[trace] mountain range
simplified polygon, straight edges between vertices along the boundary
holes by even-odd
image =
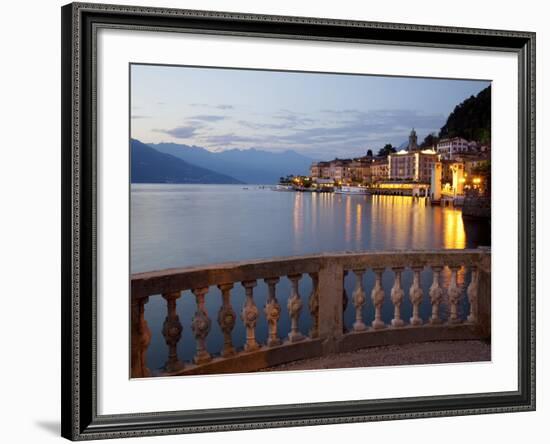
[[[212,152],[202,147],[171,143],[148,144],[159,152],[173,156],[193,165],[211,170],[249,184],[273,184],[278,183],[280,177],[292,173],[296,175],[306,175],[313,160],[294,151],[290,150],[275,153],[252,148],[244,150],[232,149],[219,152]]]
[[[143,143],[135,139],[131,139],[131,183],[186,183],[209,184],[238,184],[243,182],[227,175],[216,172],[206,168],[191,164],[179,158],[158,151]]]

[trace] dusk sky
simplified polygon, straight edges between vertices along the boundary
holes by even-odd
[[[170,142],[200,146],[213,151],[254,148],[270,151],[284,151],[290,149],[317,160],[363,155],[368,148],[376,151],[386,143],[398,145],[406,141],[411,128],[415,127],[420,143],[428,133],[438,132],[455,106],[470,96],[476,94],[491,83],[486,81],[409,78],[358,75],[304,73],[227,69],[139,65],[131,65],[131,136],[146,143]]]

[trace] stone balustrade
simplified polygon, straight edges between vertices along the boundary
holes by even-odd
[[[131,276],[131,376],[140,377],[253,371],[291,361],[374,346],[440,340],[490,339],[490,249],[472,250],[455,250],[395,252],[336,253],[243,262],[140,273]],[[162,370],[150,370],[146,364],[146,356],[152,333],[145,319],[145,310],[150,297],[161,297],[166,301],[166,316],[161,333],[166,342],[166,361]],[[183,326],[176,311],[176,304],[184,292],[189,290],[195,300],[195,310],[191,325]],[[178,346],[184,328],[191,330],[195,339],[193,360],[185,363],[178,355]],[[208,350],[207,339],[215,320],[224,336],[221,350]],[[217,287],[222,295],[218,313],[208,313],[205,302],[212,287]],[[290,280],[290,293],[286,295],[286,305],[279,302],[277,287],[282,277]],[[239,349],[233,344],[232,334],[237,322],[243,322],[244,346]],[[260,315],[265,317],[267,329],[266,340],[262,344],[257,337],[257,326]],[[260,308],[254,294],[259,284],[267,286],[267,298],[264,306]],[[235,307],[232,302],[232,294],[238,286],[242,286],[245,296],[243,306]],[[312,317],[308,334],[300,332],[300,319],[306,309]],[[346,330],[344,312],[349,303],[354,307],[354,322]],[[349,302],[344,283],[347,274],[355,277],[355,285]],[[431,285],[426,293],[421,286],[421,272],[431,270]],[[300,282],[307,275],[311,280],[311,294],[300,294]],[[383,304],[392,304],[393,317],[389,323],[384,322],[382,311]],[[368,295],[363,278],[368,271],[374,273],[374,283]],[[289,331],[280,331],[280,319],[285,309],[290,321]],[[402,307],[407,297],[412,307],[412,317],[403,319]],[[393,276],[393,285],[385,290],[382,276],[390,270]],[[429,302],[431,308],[429,317],[422,319],[420,305]],[[403,286],[404,272],[413,273],[409,289]],[[460,315],[459,308],[466,297],[470,313]],[[467,270],[471,272],[467,287],[458,283]],[[371,309],[372,319],[365,319],[366,307]],[[443,305],[447,310],[445,318],[441,313]]]

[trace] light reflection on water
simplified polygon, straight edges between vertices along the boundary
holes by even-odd
[[[131,185],[131,269],[133,273],[167,268],[264,258],[342,251],[472,248],[490,244],[489,226],[482,224],[464,226],[460,210],[431,206],[423,199],[401,196],[354,196],[326,193],[275,192],[250,186],[246,190],[237,185]],[[168,352],[161,331],[166,311],[165,300],[153,295],[146,306],[146,317],[153,334],[147,357],[150,368],[161,368]],[[195,308],[194,296],[187,290],[178,301],[177,310],[184,329],[178,350],[180,357],[190,361],[196,348],[190,326]],[[215,353],[221,351],[223,336],[216,321],[221,302],[221,292],[213,286],[206,298],[206,306],[212,322],[212,329],[207,341],[208,350]],[[256,329],[258,341],[265,341],[268,331],[263,309],[267,296],[267,286],[260,280],[253,294],[261,315]],[[277,287],[277,295],[283,309],[279,326],[280,337],[288,333],[290,323],[286,310],[286,301],[290,291],[290,282],[283,277]],[[304,276],[300,282],[300,290],[304,303],[300,324],[301,331],[306,334],[311,324],[306,302],[311,290],[310,276]],[[385,270],[382,281],[387,296],[383,311],[384,322],[389,322],[393,312],[389,294],[393,281],[393,271]],[[427,320],[431,309],[427,294],[432,278],[431,272],[425,269],[420,276],[425,297],[420,314]],[[369,297],[364,309],[365,320],[370,322],[374,315],[370,295],[374,282],[374,274],[369,270],[364,277],[365,290]],[[407,291],[412,282],[412,272],[404,271],[401,282],[406,293],[401,316],[408,320],[412,312]],[[238,315],[244,301],[243,287],[236,282],[231,300]],[[239,318],[232,335],[236,347],[244,345],[244,330]],[[469,282],[469,271],[460,270],[456,280],[464,288]],[[346,326],[350,327],[354,317],[354,306],[349,302],[345,315]],[[349,273],[345,283],[350,299],[355,283],[354,273]],[[450,269],[442,272],[442,283],[449,285]],[[463,297],[462,313],[467,314],[467,301]]]

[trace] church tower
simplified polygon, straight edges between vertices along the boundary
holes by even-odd
[[[417,135],[414,129],[415,128],[413,128],[409,136],[408,152],[409,151],[413,151],[417,149],[418,149],[417,139]]]

